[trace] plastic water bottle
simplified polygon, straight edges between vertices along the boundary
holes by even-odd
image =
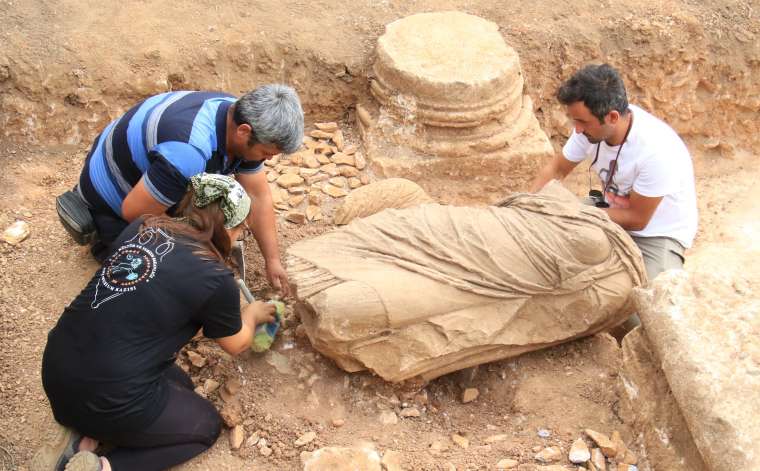
[[[274,340],[276,334],[281,324],[285,306],[283,302],[276,300],[270,300],[266,302],[275,305],[275,320],[272,322],[258,325],[256,328],[251,347],[254,352],[264,352],[270,348]]]

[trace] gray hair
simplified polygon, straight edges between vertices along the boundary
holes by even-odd
[[[275,144],[283,153],[293,153],[302,145],[304,126],[304,117],[299,98],[295,90],[287,85],[277,84],[269,84],[258,87],[244,95],[236,101],[233,116],[235,123],[239,125],[248,124],[252,127],[251,143]]]

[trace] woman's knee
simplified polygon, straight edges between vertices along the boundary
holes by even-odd
[[[166,379],[170,380],[183,387],[187,389],[192,391],[195,387],[190,376],[186,373],[175,363],[170,367],[166,370],[165,375]]]
[[[167,407],[162,415],[161,428],[166,429],[174,429],[192,441],[209,447],[213,445],[221,433],[222,419],[214,405],[208,400],[176,383],[168,381],[170,395]]]
[[[213,405],[209,401],[208,406],[208,412],[207,412],[202,434],[203,438],[203,443],[210,447],[215,443],[221,433],[222,421],[220,414]]]

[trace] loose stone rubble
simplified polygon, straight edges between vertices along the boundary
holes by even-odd
[[[297,439],[294,443],[296,447],[301,447],[307,444],[312,442],[317,436],[316,432],[311,431],[306,433]]]
[[[209,378],[208,373],[219,367],[217,353],[200,343],[187,350],[179,359],[182,368],[196,375],[193,379],[199,386],[199,392],[217,403],[226,429],[224,444],[234,454],[244,459],[257,459],[261,466],[279,469],[283,459],[292,458],[301,454],[305,469],[376,469],[373,454],[381,456],[380,469],[386,471],[418,469],[403,447],[376,452],[372,444],[347,449],[327,448],[318,453],[314,452],[331,440],[330,433],[341,427],[348,427],[351,434],[356,422],[339,412],[324,421],[312,422],[294,430],[273,432],[271,414],[255,420],[243,406],[247,379],[236,374],[221,376],[215,373]],[[424,444],[438,469],[469,469],[460,465],[462,456],[479,456],[501,449],[505,454],[493,456],[487,469],[531,471],[561,471],[574,470],[637,471],[636,458],[627,448],[621,434],[614,430],[609,434],[588,429],[571,447],[555,428],[542,423],[534,429],[536,440],[532,453],[520,453],[511,448],[516,435],[512,433],[497,433],[499,427],[488,424],[485,429],[492,431],[490,435],[462,428]],[[404,429],[403,420],[424,427],[441,412],[434,392],[427,387],[410,391],[396,390],[388,395],[377,395],[382,400],[377,403],[377,426],[391,433]],[[480,395],[469,407],[476,413],[492,399],[487,388],[465,387],[467,377],[471,383],[475,373],[468,371],[468,375],[460,374],[454,386],[459,389],[458,400],[465,401]],[[290,366],[289,374],[297,374],[304,386],[312,388],[323,376],[307,363],[300,367]],[[605,468],[594,466],[587,444],[595,445],[597,464],[605,463]],[[573,460],[574,452],[584,446],[586,453],[582,458]],[[568,468],[567,462],[575,462],[583,468]],[[597,442],[605,445],[607,455],[597,446]],[[193,366],[192,359],[201,366]],[[307,401],[312,401],[313,390]]]
[[[187,354],[191,364],[197,368],[201,368],[205,365],[207,361],[205,357],[193,351],[188,351]]]
[[[469,448],[469,444],[470,444],[469,440],[465,437],[458,434],[453,434],[451,437],[452,441],[460,447],[464,449],[465,449]]]
[[[406,407],[408,408],[403,408],[398,415],[404,418],[414,418],[419,417],[421,416],[421,412],[415,407]]]
[[[547,447],[535,455],[535,459],[540,462],[545,463],[549,463],[557,461],[562,458],[562,453],[560,449],[556,447]]]
[[[2,234],[2,239],[9,244],[16,245],[20,243],[28,237],[31,234],[30,225],[25,221],[18,220],[8,227]]]
[[[497,462],[496,466],[499,471],[503,470],[507,470],[516,468],[519,464],[519,462],[513,459],[506,458]]]
[[[479,395],[479,390],[476,388],[467,388],[463,391],[462,398],[462,402],[464,403],[468,403],[474,401]]]
[[[606,459],[602,451],[598,448],[593,448],[591,452],[591,460],[589,461],[589,465],[590,469],[600,471],[607,471]]]
[[[231,431],[229,436],[230,446],[231,450],[238,450],[241,446],[245,438],[245,431],[243,425],[236,425]]]
[[[582,438],[578,438],[573,444],[570,450],[568,458],[571,462],[577,464],[581,464],[586,462],[590,460],[591,456],[589,449],[585,442]]]
[[[367,162],[365,156],[354,145],[345,145],[345,137],[336,122],[315,123],[316,129],[305,135],[302,149],[290,155],[278,155],[266,161],[266,175],[271,189],[273,204],[276,211],[286,213],[285,220],[296,225],[300,225],[323,220],[325,212],[332,209],[332,203],[343,199],[355,190],[367,185],[371,180],[367,172]]]
[[[599,447],[606,457],[615,456],[616,450],[614,443],[605,435],[595,431],[588,429],[585,430],[586,435],[593,440],[597,447]]]
[[[383,453],[382,459],[381,463],[384,471],[402,471],[402,457],[400,453],[395,451],[390,450]]]
[[[381,424],[386,425],[394,425],[398,423],[398,417],[395,412],[391,411],[384,411],[380,413],[378,420]]]
[[[594,446],[591,450],[582,436],[577,438],[571,447],[567,459],[572,463],[581,465],[585,464],[587,469],[601,471],[615,471],[624,469],[628,471],[631,466],[636,471],[637,456],[627,447],[618,431],[613,431],[611,439],[605,434],[587,428],[584,432]],[[562,460],[562,451],[555,447],[548,447],[536,455],[535,460],[545,463]]]

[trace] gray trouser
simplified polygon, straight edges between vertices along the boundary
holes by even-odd
[[[674,239],[666,237],[638,237],[632,236],[632,238],[641,251],[646,269],[648,279],[650,283],[661,273],[667,270],[683,268],[685,248],[678,242]],[[640,324],[640,320],[637,314],[633,314],[623,325],[615,329],[616,333],[620,330],[623,335],[631,330]]]
[[[645,237],[631,236],[634,241],[639,248],[642,254],[648,278],[650,282],[659,274],[670,269],[683,269],[685,248],[676,240],[668,237]],[[581,202],[586,205],[594,206],[594,201],[588,197],[582,197]]]
[[[671,269],[683,269],[684,255],[685,249],[679,242],[674,239],[666,237],[638,237],[632,236],[632,238],[641,251],[646,269],[648,278],[650,282],[654,280],[656,276],[665,271]]]

